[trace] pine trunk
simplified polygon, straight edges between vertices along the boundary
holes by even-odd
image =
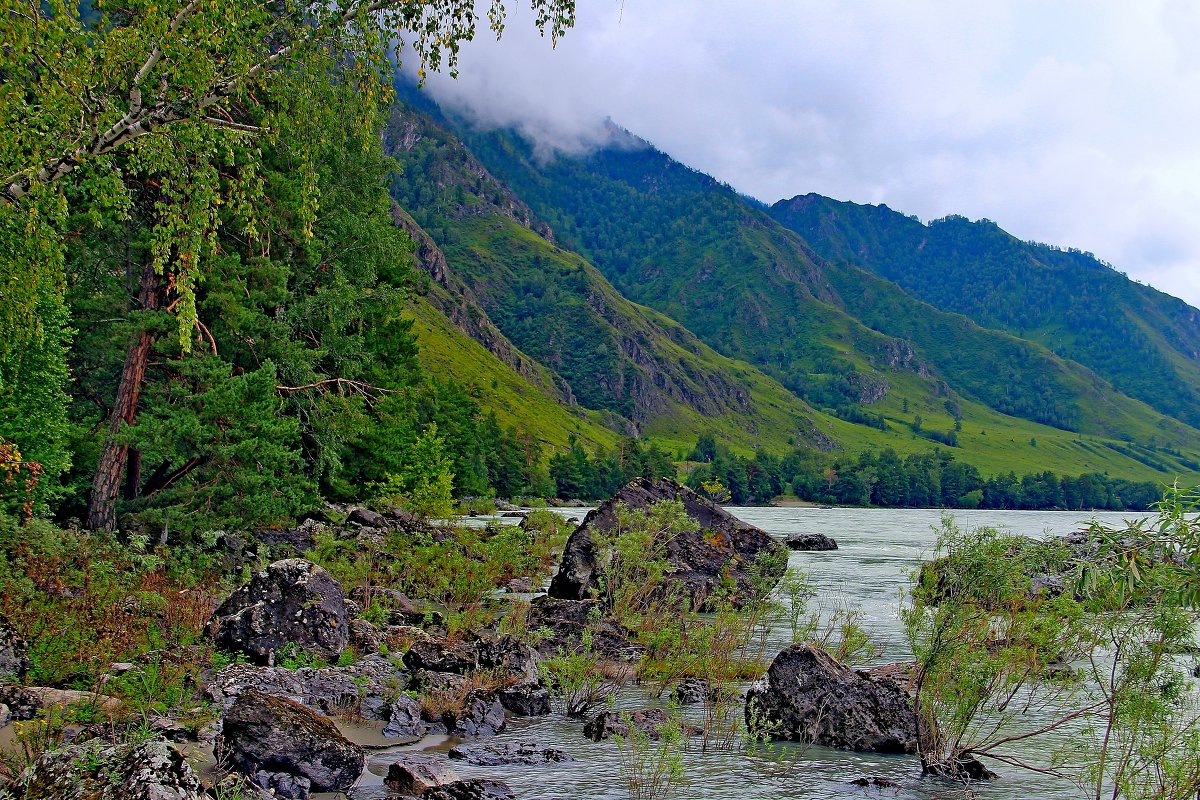
[[[129,456],[129,446],[116,443],[116,437],[122,427],[135,424],[140,396],[154,335],[149,331],[142,331],[127,352],[109,422],[108,435],[102,447],[94,479],[87,515],[87,529],[113,531],[116,527],[116,503],[122,487],[122,478]],[[138,298],[141,309],[154,310],[160,307],[160,277],[148,263],[144,268]]]

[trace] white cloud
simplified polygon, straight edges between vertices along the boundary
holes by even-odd
[[[991,218],[1017,236],[1090,250],[1136,278],[1200,304],[1200,64],[1194,44],[1200,37],[1200,10],[1187,0],[1134,3],[1079,0],[967,4],[945,0],[855,3],[709,0],[596,0],[580,4],[579,23],[553,51],[516,8],[501,42],[476,41],[463,50],[459,80],[433,76],[429,87],[441,101],[465,107],[487,122],[519,126],[548,145],[576,151],[602,140],[602,120],[608,116],[677,158],[768,202],[812,191],[856,202],[879,202],[926,219],[954,213]]]

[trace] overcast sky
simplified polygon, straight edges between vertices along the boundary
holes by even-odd
[[[516,1],[502,42],[483,35],[463,49],[458,81],[435,75],[429,88],[441,102],[468,108],[487,123],[515,124],[544,142],[569,149],[588,145],[607,116],[677,158],[767,202],[811,192],[861,203],[880,203],[927,220],[953,213],[990,218],[1018,237],[1089,250],[1131,276],[1200,305],[1200,3],[1193,0],[974,2],[930,0],[825,2],[818,0],[579,0],[579,22],[554,51],[534,34],[528,17]]]

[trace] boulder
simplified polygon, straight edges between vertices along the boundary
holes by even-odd
[[[493,736],[504,730],[506,726],[505,711],[496,693],[488,690],[477,689],[470,692],[465,699],[461,712],[448,714],[447,725],[452,735],[464,738],[483,737]],[[452,718],[453,725],[448,724]]]
[[[636,659],[642,648],[630,642],[631,632],[612,619],[598,600],[565,600],[545,596],[534,599],[530,604],[527,623],[532,631],[543,627],[551,633],[536,645],[542,655],[553,656],[561,652],[580,652],[583,648],[583,633],[590,632],[591,649],[594,654],[612,660],[631,661]]]
[[[205,688],[206,694],[226,712],[242,692],[253,690],[274,696],[287,697],[323,714],[357,712],[369,719],[387,719],[388,707],[387,698],[393,696],[409,683],[409,675],[398,669],[385,657],[375,654],[360,659],[352,665],[341,667],[287,669],[279,667],[261,667],[248,664],[233,664],[218,671]]]
[[[719,506],[674,481],[639,478],[626,485],[616,495],[588,514],[567,542],[560,567],[549,588],[549,596],[562,599],[579,600],[599,597],[599,584],[604,568],[594,543],[593,531],[609,532],[615,527],[618,503],[632,509],[645,509],[657,502],[679,500],[686,512],[700,526],[697,530],[677,535],[666,545],[666,557],[671,566],[666,576],[666,585],[674,592],[681,592],[694,609],[709,610],[718,589],[732,581],[734,592],[728,597],[735,605],[747,600],[754,590],[752,575],[760,558],[772,555],[771,579],[778,580],[787,568],[782,546],[763,530],[742,522]]]
[[[477,657],[474,648],[464,645],[441,642],[431,639],[414,641],[403,657],[404,664],[414,673],[421,670],[462,674],[472,671],[477,668]]]
[[[483,778],[457,781],[428,790],[421,795],[421,800],[515,800],[516,796],[508,785],[498,780]]]
[[[710,692],[710,686],[707,681],[695,678],[689,678],[680,682],[673,691],[673,697],[678,705],[693,705],[705,702]]]
[[[607,739],[614,735],[626,737],[630,734],[630,725],[650,738],[656,740],[661,738],[661,728],[671,722],[667,711],[658,707],[644,710],[625,712],[610,710],[599,713],[585,724],[583,731],[585,737],[597,742]],[[698,731],[692,726],[683,724],[684,734],[691,735]]]
[[[201,800],[206,797],[201,783],[181,753],[173,746],[163,740],[150,740],[135,744],[113,745],[105,739],[93,739],[81,744],[63,747],[43,753],[23,772],[21,782],[25,785],[21,800]]]
[[[343,589],[323,568],[303,559],[286,559],[271,564],[234,592],[217,610],[207,626],[208,633],[222,649],[247,654],[255,663],[270,664],[277,653],[291,642],[304,651],[331,660],[336,659],[349,641],[348,616]]]
[[[539,676],[537,665],[539,655],[529,646],[512,636],[505,635],[495,639],[481,639],[474,643],[475,661],[478,668],[493,671],[510,680],[525,681],[536,681]]]
[[[347,524],[352,524],[370,528],[389,528],[387,520],[383,515],[379,513],[366,508],[356,507],[351,510],[347,516]]]
[[[788,536],[785,543],[789,549],[796,551],[830,551],[838,549],[837,542],[832,538],[824,534],[816,533],[799,533]]]
[[[518,742],[460,744],[449,751],[450,759],[462,760],[473,766],[531,765],[574,761],[568,752],[560,748],[550,747],[534,741],[522,741]]]
[[[260,772],[289,774],[307,779],[313,791],[341,791],[351,786],[363,770],[365,763],[364,750],[344,738],[332,722],[295,701],[250,690],[240,695],[224,717],[221,750],[240,771],[253,776]]]
[[[8,620],[0,615],[0,682],[13,681],[18,683],[24,680],[30,665],[27,646],[23,639],[15,632]]]
[[[381,634],[375,626],[365,619],[353,618],[348,621],[349,642],[358,653],[365,654],[378,653],[383,640]]]
[[[917,753],[917,718],[905,687],[893,677],[847,668],[824,651],[809,645],[795,645],[777,654],[764,679],[749,689],[746,704],[746,725],[775,739],[791,740],[850,750],[886,753]]]
[[[388,720],[381,734],[386,738],[421,738],[428,732],[429,727],[422,719],[422,710],[420,702],[406,694],[401,694],[390,706],[388,712]]]
[[[544,716],[551,713],[551,697],[548,689],[540,679],[536,681],[525,681],[499,689],[497,695],[500,702],[505,709],[518,716]]]
[[[407,753],[389,765],[385,781],[390,788],[404,795],[422,796],[428,790],[458,781],[459,777],[443,758],[428,753]]]

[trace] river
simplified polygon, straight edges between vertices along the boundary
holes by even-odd
[[[672,796],[681,800],[764,800],[787,797],[808,798],[879,797],[927,800],[970,797],[1021,800],[1080,797],[1080,792],[1070,784],[1000,765],[1001,779],[966,791],[961,786],[922,777],[916,757],[864,754],[778,743],[745,754],[686,752],[687,784]],[[807,573],[821,603],[839,602],[860,610],[883,651],[879,663],[905,660],[908,654],[898,614],[901,593],[909,571],[931,552],[941,511],[915,510],[729,507],[736,516],[781,538],[793,533],[823,533],[836,538],[840,548],[834,552],[791,552],[789,565]],[[503,778],[521,799],[625,800],[628,796],[621,773],[618,747],[613,742],[594,743],[582,737],[581,723],[557,716],[514,720],[501,739],[532,739],[568,750],[577,762],[537,767],[459,768],[463,775]],[[956,523],[965,526],[993,526],[1023,535],[1064,534],[1081,528],[1092,516],[1112,526],[1138,514],[1065,512],[971,511],[956,513]],[[897,788],[858,788],[849,782],[860,777],[878,777],[897,784]],[[771,653],[789,644],[787,631],[771,631]],[[646,703],[633,689],[622,700],[632,704]],[[569,509],[570,516],[580,519],[586,510]],[[364,776],[366,783],[377,782],[379,777]]]

